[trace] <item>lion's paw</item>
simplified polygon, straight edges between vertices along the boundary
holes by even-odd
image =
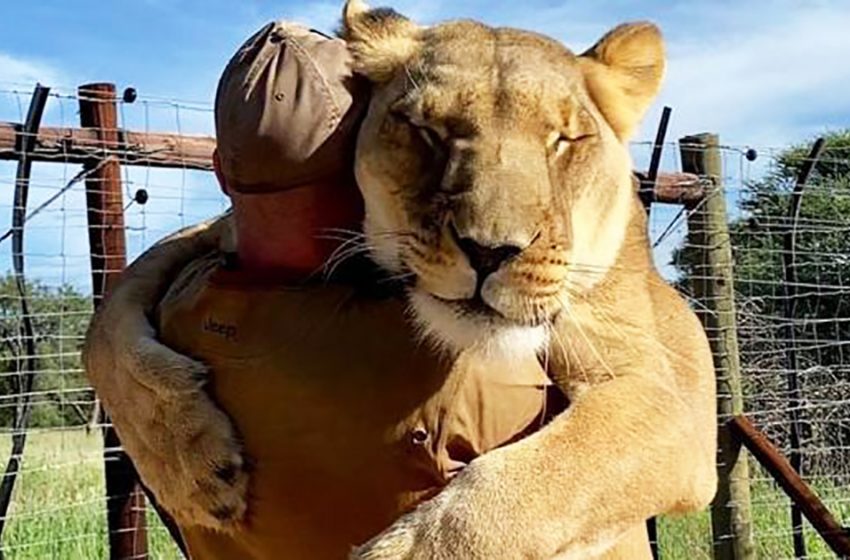
[[[160,458],[158,467],[143,459],[138,466],[141,477],[167,511],[183,526],[198,525],[222,531],[232,530],[245,517],[249,475],[241,443],[230,420],[203,391],[196,391],[179,399],[157,403],[159,421],[148,427],[144,436],[156,449],[149,449]],[[145,457],[148,453],[135,453],[135,457]]]
[[[350,560],[392,560],[413,559],[416,548],[416,534],[415,523],[412,523],[410,517],[406,516],[401,519],[388,530],[362,546],[355,548],[350,555]]]
[[[243,446],[230,419],[220,410],[203,390],[195,390],[176,397],[164,398],[152,395],[132,407],[116,409],[111,414],[123,446],[132,459],[143,482],[151,491],[159,504],[171,515],[180,526],[201,526],[225,532],[234,530],[246,515],[249,472],[243,453]]]
[[[352,552],[351,559],[364,560],[488,560],[494,558],[548,557],[544,554],[536,554],[538,547],[529,546],[532,525],[525,523],[522,510],[504,496],[512,489],[504,473],[504,458],[498,449],[475,460],[434,498],[419,505],[414,511],[401,517],[385,531]]]
[[[353,560],[443,560],[466,557],[459,549],[462,543],[468,535],[466,521],[454,505],[457,489],[450,486],[437,496],[421,505],[414,511],[401,517],[389,528],[365,544],[355,549],[349,557]]]
[[[249,475],[241,443],[229,418],[213,404],[206,394],[200,393],[176,411],[175,423],[182,421],[185,428],[175,432],[175,446],[177,462],[181,471],[178,480],[182,481],[183,491],[177,496],[169,497],[175,517],[186,523],[196,524],[220,530],[228,530],[245,517]]]

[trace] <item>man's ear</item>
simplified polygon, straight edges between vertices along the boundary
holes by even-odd
[[[223,194],[230,196],[230,194],[226,178],[221,168],[221,158],[217,148],[215,148],[213,154],[213,166],[215,175],[219,184],[219,186]]]
[[[624,142],[631,137],[640,121],[660,90],[665,68],[665,49],[660,30],[653,23],[640,22],[620,25],[608,33],[595,45],[578,59],[584,74],[587,88],[591,97],[619,138]]]
[[[377,83],[385,82],[392,78],[399,69],[406,64],[419,48],[418,32],[421,28],[405,17],[388,8],[371,9],[363,0],[347,0],[344,8],[342,25],[339,35],[347,42],[353,58],[354,71]]]

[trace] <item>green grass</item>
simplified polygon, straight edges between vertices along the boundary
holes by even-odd
[[[98,432],[87,435],[81,430],[35,432],[30,435],[24,459],[23,471],[16,486],[3,548],[9,560],[51,559],[61,560],[100,559],[108,557],[107,548],[101,436]],[[759,471],[755,469],[752,496],[756,542],[760,559],[792,558],[788,499]],[[711,558],[710,520],[707,512],[678,518],[663,518],[659,525],[659,540],[663,560],[699,560]],[[176,560],[180,556],[155,514],[148,513],[151,558]],[[822,483],[815,488],[841,522],[850,523],[850,489]],[[807,527],[810,558],[835,558],[818,535]],[[8,457],[8,436],[0,449],[0,457]]]
[[[794,559],[791,534],[790,501],[759,467],[754,467],[752,471],[751,497],[755,542],[758,558],[771,560]],[[687,516],[662,518],[659,524],[659,546],[664,560],[694,560],[711,559],[711,523],[708,511]],[[827,481],[820,481],[813,488],[840,523],[847,525],[850,521],[850,488],[839,488]],[[805,529],[808,556],[810,560],[821,558],[834,559],[835,555],[817,533],[806,522]]]
[[[35,432],[29,435],[21,473],[18,478],[10,510],[3,549],[8,560],[48,559],[63,560],[101,559],[108,558],[101,435],[97,431],[87,435],[83,430]],[[178,559],[180,556],[155,514],[148,512],[150,537],[149,544],[152,559]],[[3,444],[1,457],[6,460],[10,446],[8,436]]]

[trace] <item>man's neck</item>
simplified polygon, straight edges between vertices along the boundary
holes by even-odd
[[[279,193],[262,195],[239,195],[233,197],[234,219],[236,227],[236,248],[241,268],[247,271],[270,272],[296,281],[305,279],[320,270],[340,244],[339,235],[333,235],[332,230],[347,229],[354,230],[359,229],[359,222],[362,215],[362,203],[355,189],[337,184],[329,185],[312,185]]]
[[[331,254],[323,244],[318,242],[314,231],[287,232],[282,237],[281,232],[263,232],[256,229],[244,230],[237,226],[236,247],[240,268],[248,271],[284,273],[285,276],[291,276],[293,280],[305,278],[321,268]]]

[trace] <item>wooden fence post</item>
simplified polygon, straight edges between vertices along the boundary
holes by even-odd
[[[84,164],[84,168],[89,174],[86,179],[86,199],[94,301],[96,309],[115,283],[126,264],[126,254],[123,199],[119,162],[114,156],[103,153]],[[145,500],[135,469],[129,459],[123,452],[114,429],[108,425],[104,430],[104,452],[110,556],[113,560],[147,558],[147,546]],[[94,129],[105,151],[119,148],[119,136],[115,85],[111,84],[88,84],[78,89],[81,128]]]
[[[700,255],[691,281],[696,298],[704,307],[697,311],[710,340],[717,379],[718,437],[718,491],[711,509],[714,555],[716,560],[738,560],[755,558],[752,528],[748,462],[739,442],[732,435],[727,423],[732,417],[743,412],[734,294],[733,263],[725,196],[722,180],[723,172],[718,136],[712,133],[682,138],[680,143],[683,171],[699,175],[707,181],[705,198],[688,216],[688,242]]]

